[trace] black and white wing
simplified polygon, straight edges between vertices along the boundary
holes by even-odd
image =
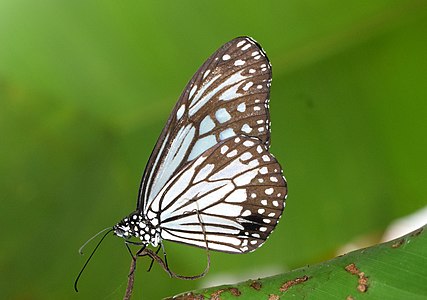
[[[286,183],[280,166],[276,160],[269,152],[263,141],[258,138],[239,135],[217,144],[187,165],[168,181],[158,194],[149,208],[149,215],[158,212],[162,239],[183,243],[205,248],[207,243],[209,249],[225,252],[236,253],[244,253],[254,250],[263,244],[276,225],[282,213],[287,192]]]
[[[240,135],[257,138],[263,147],[268,148],[270,137],[270,126],[268,106],[271,75],[271,66],[263,50],[255,41],[248,37],[239,37],[225,44],[210,57],[195,74],[186,87],[173,110],[162,133],[159,138],[146,167],[140,186],[137,209],[147,214],[147,210],[171,178],[184,166],[193,161],[207,150],[216,147],[227,139]]]

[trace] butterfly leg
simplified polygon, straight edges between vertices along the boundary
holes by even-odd
[[[164,249],[164,245],[162,243],[161,245],[163,252],[164,256],[164,260],[161,265],[164,269],[171,277],[186,280],[193,280],[201,278],[205,276],[208,272],[210,268],[210,256],[207,239],[206,236],[205,228],[198,210],[194,210],[190,213],[196,213],[203,233],[206,247],[207,257],[207,265],[204,271],[200,274],[193,276],[188,276],[180,275],[170,270],[167,262],[167,258],[166,253]],[[159,259],[161,258],[157,256]]]
[[[149,267],[147,271],[147,272],[151,272],[150,271],[153,265],[154,261],[153,257],[152,259],[151,257],[151,262]],[[157,256],[158,252],[159,254],[160,248],[163,248],[163,244],[160,244],[162,245],[158,247],[155,253]],[[165,258],[166,265],[167,267],[167,262]]]
[[[191,212],[196,213],[201,226],[205,241],[207,257],[207,265],[205,269],[201,274],[193,276],[186,276],[177,274],[170,269],[167,262],[167,258],[163,243],[161,243],[159,247],[155,252],[150,249],[143,247],[136,253],[135,258],[144,256],[148,256],[152,259],[152,263],[150,265],[150,270],[154,260],[168,273],[170,277],[175,278],[186,280],[193,280],[204,277],[208,272],[210,268],[210,255],[206,235],[205,228],[202,221],[198,209]],[[164,260],[158,255],[160,248],[163,250]]]
[[[205,244],[206,248],[207,260],[207,265],[205,269],[201,274],[193,276],[185,276],[174,273],[170,271],[175,278],[187,280],[193,280],[198,279],[203,277],[209,272],[210,266],[210,256],[206,234],[205,227],[203,223],[200,215],[199,210],[196,209],[191,212],[193,213],[195,212],[199,221],[204,237]]]
[[[164,261],[166,266],[169,270],[167,259],[167,256],[163,243],[161,243],[162,253],[163,251]]]
[[[132,262],[130,272],[128,276],[132,276],[136,268],[136,260],[140,252],[141,252],[145,249],[146,245],[147,244],[142,244],[143,246],[142,248],[138,250],[138,252],[134,255],[131,250],[129,246],[129,244],[132,244],[141,245],[135,242],[125,241],[127,242],[125,244],[127,248],[129,253],[130,253],[132,260]]]

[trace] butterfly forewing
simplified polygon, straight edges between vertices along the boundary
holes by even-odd
[[[185,165],[194,160],[206,151],[232,137],[239,135],[244,135],[258,138],[261,145],[268,148],[270,136],[270,124],[268,108],[270,83],[271,79],[271,66],[262,48],[253,40],[247,37],[239,37],[225,44],[210,57],[195,74],[188,84],[174,108],[162,133],[158,140],[148,163],[141,182],[137,209],[147,214],[147,209],[171,178]]]
[[[262,245],[277,223],[282,213],[287,192],[286,183],[282,175],[280,166],[276,160],[269,152],[263,141],[259,138],[244,136],[237,136],[226,140],[219,143],[190,163],[173,177],[157,196],[148,209],[149,214],[158,215],[163,239],[202,247],[206,247],[206,241],[210,249],[226,252],[241,253],[252,251]]]

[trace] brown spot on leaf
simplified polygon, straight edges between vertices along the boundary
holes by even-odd
[[[403,244],[405,240],[402,238],[403,239],[399,239],[399,240],[394,242],[391,247],[394,248],[398,248]]]
[[[259,281],[255,280],[250,284],[250,288],[251,287],[256,290],[259,291],[262,287],[262,283]]]
[[[280,288],[280,292],[286,292],[289,288],[293,286],[304,282],[308,280],[310,278],[306,275],[302,276],[304,277],[295,278],[297,279],[290,280],[284,283]]]
[[[368,280],[364,272],[361,272],[353,262],[345,267],[345,270],[351,274],[354,275],[358,276],[358,284],[357,289],[358,291],[363,293],[367,291],[368,287]]]
[[[222,289],[220,289],[215,292],[211,294],[211,298],[209,299],[216,300],[221,300],[220,295],[225,292],[230,291],[230,293],[234,296],[240,296],[241,294],[240,290],[236,288],[232,287],[228,288]]]
[[[240,290],[236,288],[229,288],[230,291],[233,296],[240,296],[241,294]]]
[[[354,263],[352,263],[348,265],[345,268],[345,270],[353,275],[357,275],[360,271],[359,270]]]
[[[268,300],[278,300],[281,298],[279,296],[274,294],[270,294]]]

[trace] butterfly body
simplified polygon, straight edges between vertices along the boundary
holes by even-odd
[[[141,182],[136,211],[114,226],[114,234],[127,240],[133,237],[140,239],[142,245],[158,245],[167,240],[223,252],[242,253],[253,251],[263,244],[275,227],[284,209],[287,192],[287,185],[278,162],[269,151],[270,137],[269,95],[271,78],[271,66],[261,46],[249,37],[239,37],[223,45],[197,71],[184,90],[169,118],[150,157]]]

